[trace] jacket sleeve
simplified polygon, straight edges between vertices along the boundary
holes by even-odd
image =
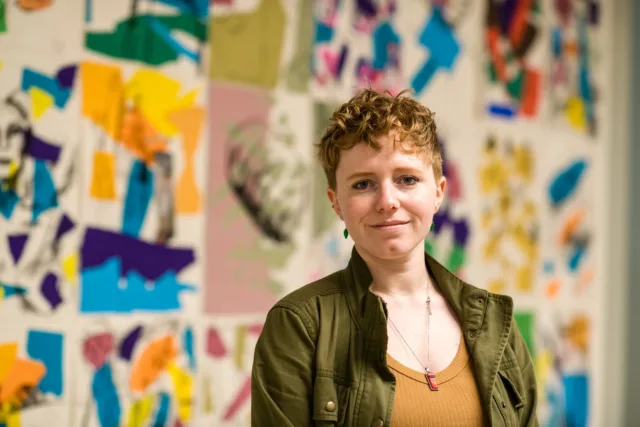
[[[252,371],[251,392],[251,427],[304,427],[312,425],[311,412],[313,385],[312,375],[315,352],[315,344],[309,332],[311,325],[307,317],[291,308],[276,306],[269,313],[255,349]]]
[[[536,412],[537,408],[538,395],[535,370],[533,361],[525,341],[516,323],[515,319],[512,318],[511,337],[511,344],[516,355],[518,364],[520,368],[524,386],[525,398],[525,405],[522,409],[521,426],[526,427],[538,427],[539,423]]]

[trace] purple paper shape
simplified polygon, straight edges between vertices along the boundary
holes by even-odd
[[[138,239],[115,232],[93,228],[87,228],[81,251],[82,259],[82,269],[100,266],[111,258],[118,258],[121,263],[121,277],[125,277],[131,272],[136,272],[148,280],[155,281],[168,272],[173,271],[176,275],[194,262],[195,258],[194,250],[187,248],[173,248],[157,244],[145,242]]]

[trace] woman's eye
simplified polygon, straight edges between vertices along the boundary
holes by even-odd
[[[407,185],[413,185],[417,183],[418,181],[419,180],[415,177],[411,176],[404,176],[406,177],[402,177],[401,180],[402,184]]]
[[[369,186],[369,182],[367,181],[360,181],[356,183],[353,186],[354,189],[361,190],[367,189]]]

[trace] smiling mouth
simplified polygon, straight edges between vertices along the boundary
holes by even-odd
[[[378,224],[372,226],[372,227],[378,229],[391,229],[400,227],[409,223],[409,221],[387,221],[389,222],[385,222]]]

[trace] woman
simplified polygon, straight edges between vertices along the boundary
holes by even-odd
[[[536,407],[537,393],[532,359],[513,319],[512,298],[489,293],[461,281],[424,252],[423,242],[432,225],[433,217],[443,202],[446,185],[433,113],[403,92],[395,97],[365,89],[337,110],[317,149],[328,180],[328,196],[337,215],[343,220],[355,244],[348,267],[287,295],[271,309],[256,347],[252,375],[252,426],[395,426],[537,426]]]

